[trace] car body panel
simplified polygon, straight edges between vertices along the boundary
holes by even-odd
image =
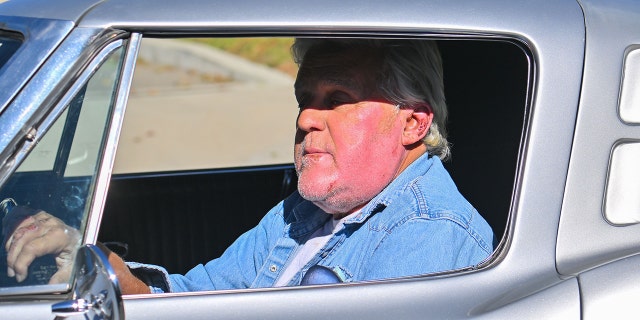
[[[633,318],[639,313],[640,307],[637,302],[637,297],[640,296],[640,287],[637,285],[640,279],[637,267],[640,262],[640,256],[632,256],[583,273],[579,277],[579,281],[582,292],[583,300],[583,311],[584,319],[592,319],[613,318],[618,319]]]
[[[582,14],[575,0],[554,1],[554,10],[546,10],[539,2],[519,1],[514,2],[496,1],[485,1],[481,4],[468,0],[451,3],[444,1],[425,1],[415,0],[403,1],[402,5],[390,6],[388,2],[359,0],[346,3],[334,0],[322,3],[313,3],[285,0],[272,1],[269,6],[261,6],[259,1],[245,1],[229,6],[226,1],[216,1],[196,0],[184,2],[169,2],[152,10],[144,10],[157,3],[150,0],[132,2],[121,0],[104,1],[85,15],[78,25],[84,27],[110,27],[137,30],[164,35],[180,32],[218,32],[222,33],[251,32],[266,34],[277,34],[291,32],[335,32],[340,33],[354,31],[361,33],[387,31],[391,33],[395,31],[421,33],[439,31],[446,34],[465,33],[491,36],[497,34],[527,37],[527,31],[548,30],[549,26],[539,23],[540,18],[550,22],[560,21],[566,16],[568,25],[572,24],[573,16]],[[562,33],[570,33],[575,36],[583,31],[569,27],[558,31]]]
[[[484,292],[492,284],[486,284],[482,287],[470,286],[466,276],[450,278],[445,287],[429,286],[429,290],[424,290],[428,284],[424,280],[412,281],[401,281],[382,284],[363,284],[331,287],[295,288],[284,290],[267,289],[256,292],[219,292],[208,295],[164,295],[158,298],[138,297],[124,297],[127,316],[133,319],[149,319],[158,314],[162,314],[169,318],[182,314],[190,319],[240,319],[244,318],[277,319],[324,319],[331,317],[384,319],[395,318],[410,319],[439,318],[457,319],[470,318],[507,318],[530,319],[550,318],[567,319],[580,317],[580,308],[577,282],[575,278],[514,301],[509,301],[489,298]],[[458,295],[439,290],[453,287],[466,289],[458,291]],[[152,302],[156,310],[150,309]]]
[[[632,124],[625,124],[621,119],[618,106],[623,76],[624,57],[629,47],[640,43],[640,12],[631,9],[637,7],[634,2],[622,1],[615,8],[596,1],[581,1],[585,9],[587,31],[584,78],[571,162],[560,224],[557,254],[559,272],[566,275],[575,274],[613,260],[640,252],[640,225],[636,224],[615,226],[606,220],[604,209],[606,186],[612,152],[615,145],[625,141],[637,141],[640,137],[640,127]]]

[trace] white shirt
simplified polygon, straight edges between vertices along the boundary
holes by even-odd
[[[277,280],[275,284],[276,287],[286,286],[291,280],[293,276],[307,264],[326,244],[335,233],[342,229],[343,223],[346,219],[355,215],[360,211],[357,211],[337,220],[333,219],[329,219],[322,228],[315,231],[311,236],[298,250],[295,256]]]

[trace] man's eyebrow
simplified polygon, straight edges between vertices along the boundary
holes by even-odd
[[[362,92],[364,88],[361,82],[357,80],[353,77],[346,77],[343,75],[336,77],[319,77],[320,79],[316,81],[310,81],[318,85],[342,87],[348,90],[354,90],[352,91]],[[310,80],[303,80],[301,81],[296,81],[294,84],[294,89],[296,94],[300,93],[301,94],[306,93],[311,90],[306,89],[305,87]]]
[[[348,88],[346,89],[358,90],[362,89],[362,85],[361,82],[352,77],[347,77],[349,78],[342,76],[344,77],[336,78],[329,78],[321,80],[320,83],[327,85],[331,85],[341,87]]]
[[[320,71],[316,79],[319,79],[319,83],[331,85],[341,86],[346,88],[359,89],[362,87],[361,82],[355,79],[359,78],[351,72],[346,72],[345,67],[337,69],[335,68],[328,68],[323,71]]]

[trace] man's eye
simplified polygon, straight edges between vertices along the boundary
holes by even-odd
[[[347,104],[351,104],[355,102],[351,95],[341,91],[339,91],[328,96],[325,103],[328,107],[333,108],[341,106]]]
[[[349,104],[353,104],[355,102],[351,99],[343,98],[340,98],[336,99],[332,99],[328,100],[327,105],[328,107],[333,108],[334,108]]]
[[[341,100],[333,99],[332,101],[331,99],[329,104],[331,107],[335,107],[345,104],[345,102]]]

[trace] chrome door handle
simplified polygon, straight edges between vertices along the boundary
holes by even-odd
[[[79,315],[87,313],[91,310],[99,319],[103,319],[107,316],[111,313],[105,309],[105,303],[107,300],[107,292],[105,289],[96,296],[92,295],[90,297],[91,301],[84,299],[70,300],[57,303],[52,305],[52,313],[59,317],[67,317],[75,315]]]
[[[93,308],[93,304],[89,303],[84,299],[80,299],[76,300],[71,300],[55,303],[52,307],[52,313],[58,317],[67,317],[75,315],[85,314],[91,309]]]

